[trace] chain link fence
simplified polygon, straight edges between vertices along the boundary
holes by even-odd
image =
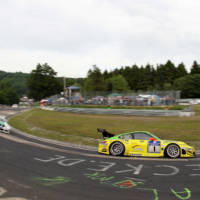
[[[175,105],[180,98],[180,91],[164,91],[142,92],[136,92],[138,93],[132,92],[127,93],[111,92],[84,92],[80,90],[81,91],[71,91],[70,95],[56,95],[52,97],[48,98],[51,103],[51,104],[60,105],[103,105],[130,106],[154,106],[171,105]]]

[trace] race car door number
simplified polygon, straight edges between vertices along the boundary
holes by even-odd
[[[159,141],[149,141],[148,144],[148,152],[151,153],[160,153],[161,151],[161,142]]]

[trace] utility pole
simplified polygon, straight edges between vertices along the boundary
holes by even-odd
[[[64,91],[63,89],[64,94],[64,97],[66,97],[66,77],[64,75],[63,79]]]

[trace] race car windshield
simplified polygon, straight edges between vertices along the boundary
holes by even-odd
[[[152,138],[156,140],[160,140],[161,139],[153,134],[147,132],[137,131],[139,132],[127,133],[119,136],[120,139],[130,140],[128,139],[146,140],[151,140]]]
[[[145,140],[151,140],[151,138],[153,138],[157,140],[160,140],[158,137],[152,134],[144,132],[136,132],[132,134],[132,138],[134,139]]]

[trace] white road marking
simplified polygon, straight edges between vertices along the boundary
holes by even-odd
[[[49,162],[57,160],[65,159],[66,157],[65,156],[55,155],[55,159],[54,157],[52,157],[48,159],[34,158],[34,160],[37,160],[43,162]]]
[[[191,169],[194,171],[200,171],[200,164],[194,164],[190,165],[186,165],[184,166],[191,167],[199,167],[196,169]],[[190,174],[190,176],[200,176],[200,174]]]
[[[152,175],[161,176],[173,176],[179,173],[179,169],[178,168],[174,166],[164,165],[158,165],[154,167],[158,167],[163,168],[163,167],[165,168],[169,168],[173,170],[171,173],[162,174],[160,173],[155,173]]]
[[[72,166],[78,164],[82,162],[83,162],[87,161],[83,159],[63,159],[65,160],[61,160],[57,162],[59,165],[66,167]],[[68,161],[72,161],[74,162],[69,162],[69,164]],[[66,161],[67,163],[65,163]]]
[[[99,162],[102,164],[97,166],[101,168],[97,169],[93,168],[92,170],[92,168],[88,168],[88,170],[98,171],[101,172],[105,172],[106,171],[115,165],[116,165],[116,163],[110,162]]]
[[[7,194],[7,190],[2,187],[0,187],[0,195],[0,200],[27,200],[27,199],[19,197],[15,197],[3,198],[1,196],[3,196],[6,192]]]
[[[136,167],[130,164],[126,164],[127,168],[128,167],[132,169],[120,170],[122,171],[116,171],[116,173],[124,173],[133,171],[133,174],[138,175],[139,175],[143,167],[143,165],[141,165],[141,164]]]

